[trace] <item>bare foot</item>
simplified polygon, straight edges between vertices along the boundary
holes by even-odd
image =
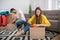
[[[19,32],[18,32],[15,34],[13,35],[16,37],[18,37],[22,35],[23,33],[24,35],[24,30],[23,30]]]
[[[20,36],[20,32],[18,32],[12,36],[16,37]]]

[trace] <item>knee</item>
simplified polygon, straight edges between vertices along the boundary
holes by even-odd
[[[30,24],[27,24],[24,29],[24,33],[25,32],[29,31],[30,27]]]

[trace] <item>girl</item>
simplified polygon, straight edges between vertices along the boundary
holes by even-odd
[[[13,36],[19,36],[23,34],[28,31],[30,30],[28,29],[32,26],[30,25],[33,24],[37,27],[38,26],[47,26],[47,27],[51,25],[49,21],[47,19],[45,15],[43,15],[41,10],[38,6],[35,10],[35,15],[34,15],[28,20],[28,24],[24,27],[24,29],[19,32],[18,32]]]

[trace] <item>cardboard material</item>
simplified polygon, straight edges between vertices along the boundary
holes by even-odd
[[[12,21],[13,19],[14,21],[14,16],[11,15],[13,14],[9,14],[7,17],[7,24],[11,23]]]
[[[5,28],[7,27],[0,26],[0,31],[7,29]]]
[[[6,29],[9,30],[13,30],[17,28],[18,27],[14,24],[7,24],[7,25]]]
[[[30,39],[44,39],[45,37],[45,27],[40,27],[36,28],[30,28]]]
[[[7,17],[7,24],[11,22],[12,20],[12,15],[10,13]]]
[[[11,23],[13,19],[12,14],[8,14],[10,15],[7,15],[7,23],[6,27],[2,27],[4,26],[0,27],[0,30],[5,30],[3,29],[11,30],[16,29],[16,25],[12,24],[9,23]]]

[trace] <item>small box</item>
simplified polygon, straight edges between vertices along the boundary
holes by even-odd
[[[6,30],[15,30],[17,27],[17,25],[13,24],[7,24]]]
[[[5,30],[7,28],[2,26],[0,27],[0,31]]]
[[[39,27],[35,28],[30,28],[30,39],[44,39],[45,37],[45,27]]]
[[[12,20],[12,14],[9,14],[7,17],[7,24],[9,24]]]

